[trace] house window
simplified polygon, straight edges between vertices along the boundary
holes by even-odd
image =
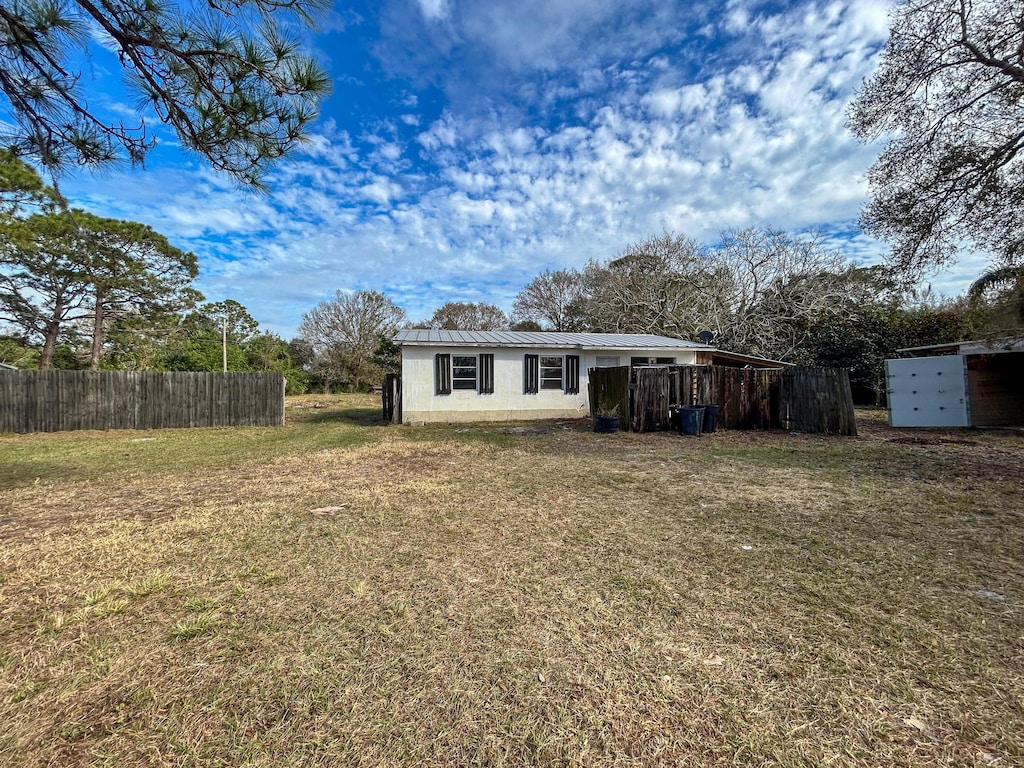
[[[563,358],[560,356],[540,356],[540,390],[561,390],[563,387]]]
[[[526,354],[524,358],[524,394],[536,394],[541,390],[563,390],[565,394],[578,394],[580,387],[580,359],[579,355],[555,356],[542,356]]]
[[[480,394],[494,394],[494,354],[482,354],[478,356],[462,355],[454,355],[443,353],[435,355],[435,394],[440,395],[450,395],[453,390],[475,390]]]
[[[477,390],[477,356],[468,356],[454,355],[452,358],[452,389],[457,390]]]

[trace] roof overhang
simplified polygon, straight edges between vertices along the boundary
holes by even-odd
[[[722,362],[734,365],[747,366],[764,369],[767,368],[776,368],[795,367],[795,364],[782,361],[763,358],[756,356],[735,353],[717,349],[710,352],[711,363],[716,365]]]
[[[897,349],[895,353],[909,357],[917,357],[933,355],[955,355],[992,354],[1024,351],[1024,339],[1004,339],[994,340],[973,340],[931,345],[913,347]]]

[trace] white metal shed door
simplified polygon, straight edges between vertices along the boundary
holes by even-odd
[[[890,423],[892,427],[969,426],[964,357],[959,355],[886,360],[886,368]]]

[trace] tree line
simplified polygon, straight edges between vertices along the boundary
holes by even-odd
[[[799,236],[767,228],[730,231],[709,245],[672,233],[649,237],[604,260],[592,260],[579,269],[546,270],[532,279],[515,298],[510,314],[487,302],[448,302],[418,322],[381,291],[338,292],[304,314],[297,336],[289,341],[262,330],[243,304],[231,299],[209,303],[190,285],[198,273],[196,256],[171,245],[166,238],[145,225],[105,218],[66,206],[29,166],[10,153],[0,155],[0,318],[7,326],[0,338],[0,361],[18,367],[214,371],[271,370],[285,373],[289,393],[338,389],[364,390],[379,383],[384,373],[400,368],[399,351],[391,341],[399,328],[645,333],[695,340],[709,332],[720,349],[791,363],[847,367],[860,402],[882,402],[885,390],[883,361],[898,349],[1018,331],[1024,323],[1024,269],[999,266],[982,275],[962,298],[939,301],[908,288],[900,273],[887,266],[857,267],[819,236]]]
[[[117,0],[99,7],[75,0],[68,3],[5,4],[0,10],[1,92],[8,112],[0,174],[0,362],[26,367],[111,367],[200,370],[245,369],[289,371],[289,387],[366,387],[397,362],[397,352],[388,340],[398,327],[411,324],[404,312],[381,292],[341,293],[306,314],[298,337],[289,342],[261,331],[244,306],[235,301],[207,302],[190,286],[197,273],[196,255],[178,249],[149,227],[70,208],[20,157],[30,158],[55,174],[79,165],[99,167],[122,158],[140,164],[154,143],[141,114],[151,110],[191,150],[243,185],[260,187],[266,170],[303,140],[330,83],[324,69],[300,50],[293,32],[325,6],[317,0],[239,0],[229,5],[137,7]],[[1024,321],[1024,27],[1016,0],[903,0],[890,11],[890,36],[877,69],[850,105],[847,126],[861,140],[886,142],[868,177],[871,199],[861,214],[861,228],[892,245],[887,267],[856,267],[817,237],[803,237],[765,228],[727,232],[715,243],[701,244],[676,234],[656,235],[579,269],[549,270],[535,277],[516,298],[510,316],[488,303],[450,302],[416,325],[442,328],[574,330],[655,333],[684,338],[709,330],[720,348],[792,362],[847,366],[861,392],[882,396],[881,361],[895,349],[1000,333],[1019,334]],[[114,44],[141,106],[136,128],[91,111],[88,84],[74,65],[89,58],[93,27]],[[971,246],[991,255],[993,266],[961,297],[941,302],[906,287],[924,271],[950,262]]]
[[[673,233],[650,237],[605,260],[592,260],[580,269],[547,270],[533,278],[516,297],[509,316],[492,303],[448,302],[423,321],[410,321],[402,309],[380,291],[340,292],[306,314],[299,329],[300,340],[311,350],[310,374],[319,384],[360,388],[379,381],[385,372],[399,370],[399,353],[390,340],[400,328],[432,328],[454,330],[514,330],[656,334],[695,341],[708,330],[720,349],[796,364],[849,368],[858,402],[884,402],[884,361],[899,349],[1018,332],[1024,322],[1024,269],[996,268],[981,276],[964,296],[941,300],[908,287],[900,273],[886,266],[858,267],[818,236],[798,236],[770,229],[748,229],[724,233],[719,242],[706,245]]]
[[[1024,269],[996,268],[981,276],[961,298],[942,299],[910,287],[905,273],[886,265],[859,267],[818,235],[798,236],[769,228],[728,231],[714,244],[703,244],[676,234],[653,236],[625,248],[618,256],[602,261],[593,260],[581,269],[548,270],[536,277],[517,295],[511,316],[512,326],[568,331],[652,333],[697,341],[703,331],[711,331],[714,344],[724,350],[798,364],[848,368],[859,403],[884,403],[884,361],[898,349],[982,337],[1019,333],[1024,321]]]
[[[264,330],[238,300],[207,302],[191,285],[198,272],[196,255],[175,247],[150,227],[69,208],[35,171],[11,153],[0,154],[0,317],[7,329],[0,337],[0,361],[20,367],[206,371],[273,370],[285,373],[291,394],[317,389],[368,389],[400,365],[392,337],[402,327],[474,330],[529,330],[648,333],[692,340],[709,331],[720,349],[793,363],[848,367],[859,400],[880,402],[884,395],[883,361],[898,349],[1016,331],[1024,324],[1024,270],[1014,266],[992,268],[959,299],[938,301],[907,288],[900,273],[887,266],[857,267],[819,236],[799,236],[767,228],[726,232],[710,245],[671,232],[647,238],[604,260],[592,260],[579,269],[546,270],[532,279],[516,297],[510,314],[487,302],[448,302],[421,321],[411,321],[401,307],[380,291],[341,292],[305,313],[296,337],[288,341]]]
[[[0,152],[0,322],[0,362],[22,368],[68,368],[154,370],[273,370],[285,371],[291,391],[305,391],[309,353],[305,346],[293,347],[272,333],[260,332],[256,321],[241,303],[231,300],[209,302],[191,285],[198,273],[197,255],[174,246],[162,235],[145,224],[108,218],[68,206],[53,187],[45,184],[36,171],[10,152]]]

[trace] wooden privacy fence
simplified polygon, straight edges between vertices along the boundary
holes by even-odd
[[[278,372],[231,373],[100,371],[14,371],[0,373],[0,432],[48,432],[72,430],[145,429],[232,426],[281,426],[284,421],[285,378]]]
[[[717,366],[685,367],[683,377],[689,380],[690,387],[688,404],[720,404],[718,423],[727,429],[770,429],[780,427],[778,405],[779,383],[783,371],[779,369],[746,369]]]
[[[855,435],[856,429],[848,372],[844,369],[803,368],[771,369],[745,369],[720,366],[660,366],[632,368],[594,368],[589,371],[591,408],[605,408],[625,391],[625,405],[620,412],[631,430],[639,432],[665,430],[675,427],[672,412],[681,405],[718,404],[720,408],[718,424],[725,429],[762,429],[783,428],[797,431]]]
[[[769,429],[781,426],[777,416],[778,385],[781,369],[742,369],[719,366],[662,366],[658,367],[640,367],[633,370],[630,430],[638,432],[663,430],[675,427],[673,413],[679,406],[711,403],[720,405],[718,424],[727,429]]]
[[[633,380],[630,386],[632,395],[628,423],[630,431],[644,432],[670,429],[671,406],[676,406],[683,401],[680,370],[678,366],[664,367],[637,368],[633,370]]]
[[[385,422],[397,424],[402,424],[402,377],[398,374],[386,374],[382,389],[382,415]]]
[[[850,380],[846,369],[799,367],[783,371],[779,388],[779,418],[783,428],[796,431],[848,435],[857,435]]]

